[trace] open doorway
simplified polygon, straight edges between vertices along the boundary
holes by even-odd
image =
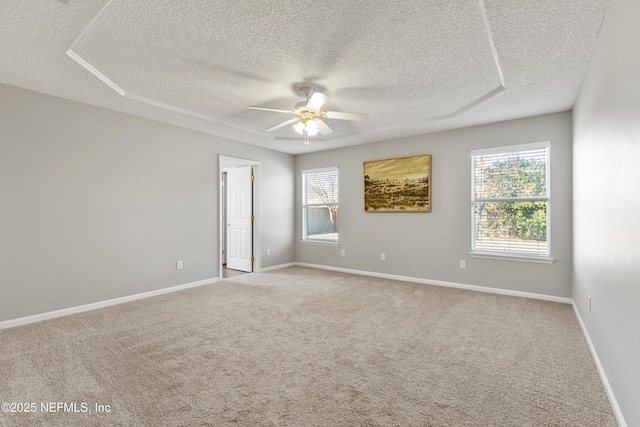
[[[221,155],[219,160],[220,180],[220,215],[219,252],[220,256],[219,272],[220,280],[226,277],[260,270],[259,227],[259,162],[245,159],[229,157]]]

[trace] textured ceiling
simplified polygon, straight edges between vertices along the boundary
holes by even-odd
[[[222,1],[82,0],[3,0],[0,4],[0,82],[164,122],[239,141],[294,154],[567,110],[573,105],[606,10],[606,0],[500,0],[306,1],[226,0]],[[356,122],[326,119],[334,134],[313,138],[307,147],[289,125],[271,133],[264,130],[291,117],[283,113],[248,110],[249,105],[289,110],[304,98],[298,90],[306,85],[329,94],[326,110],[367,113],[370,121]]]

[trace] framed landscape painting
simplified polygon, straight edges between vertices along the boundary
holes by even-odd
[[[416,156],[364,162],[364,206],[366,212],[431,212],[431,155]]]

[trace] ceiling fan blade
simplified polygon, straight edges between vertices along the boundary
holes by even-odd
[[[271,131],[276,130],[287,125],[297,122],[298,120],[297,118],[293,118],[278,124],[267,129],[265,130],[267,131]]]
[[[286,113],[293,113],[293,111],[288,110],[276,109],[263,107],[251,106],[250,107],[246,107],[249,109],[267,111],[277,112]]]
[[[328,97],[326,94],[319,92],[313,92],[309,98],[307,102],[306,107],[311,110],[317,110],[321,108],[324,104],[327,101]]]
[[[333,132],[331,128],[323,121],[320,119],[316,118],[315,121],[318,127],[319,131],[322,135],[328,135],[332,133]]]
[[[363,113],[350,113],[344,112],[326,111],[326,117],[332,119],[348,120],[355,121],[359,121],[368,120],[369,116]]]

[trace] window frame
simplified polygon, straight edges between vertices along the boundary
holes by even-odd
[[[551,166],[551,141],[542,141],[537,142],[472,150],[470,154],[471,164],[471,250],[468,255],[475,258],[518,261],[549,264],[555,262],[551,255]],[[476,218],[475,211],[477,202],[491,202],[546,201],[546,254],[538,254],[528,252],[508,251],[493,251],[486,249],[476,249]],[[476,198],[476,174],[474,157],[478,156],[510,153],[542,149],[546,149],[546,163],[545,172],[546,196],[491,198]]]
[[[311,207],[337,206],[339,212],[340,192],[340,185],[339,166],[329,166],[331,167],[326,167],[302,170],[301,172],[302,188],[302,201],[301,205],[302,211],[302,237],[301,242],[307,244],[338,246],[340,241],[340,231],[339,218],[338,221],[338,230],[336,240],[308,238],[307,209]],[[324,173],[327,172],[336,172],[338,181],[337,190],[337,199],[335,203],[307,203],[307,182],[306,177],[310,174]]]

